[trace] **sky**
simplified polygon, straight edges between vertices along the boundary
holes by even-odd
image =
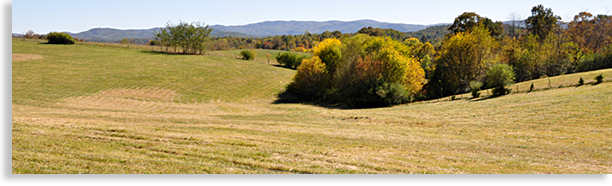
[[[595,15],[600,14],[612,14],[612,0],[568,0],[546,1],[520,0],[505,1],[469,0],[456,1],[432,0],[314,0],[307,1],[285,0],[254,1],[244,0],[214,0],[210,1],[182,0],[114,0],[14,0],[12,4],[12,33],[24,33],[31,29],[37,33],[45,34],[53,31],[62,32],[66,31],[76,33],[95,28],[142,29],[164,26],[169,21],[173,23],[199,21],[209,25],[242,25],[266,21],[286,20],[311,21],[323,21],[334,20],[349,21],[365,19],[370,19],[383,22],[427,25],[441,23],[452,23],[455,17],[464,12],[475,12],[482,16],[501,21],[510,20],[509,15],[515,13],[525,18],[529,16],[531,8],[541,3],[547,8],[551,8],[555,14],[562,17],[564,21],[570,20],[581,11],[587,11]]]

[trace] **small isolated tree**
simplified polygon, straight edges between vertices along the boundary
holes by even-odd
[[[273,56],[269,53],[266,53],[266,56],[268,60],[268,64],[270,64],[270,57]]]
[[[597,84],[599,84],[603,82],[603,74],[601,74],[595,77],[596,83]]]
[[[130,44],[131,42],[130,43],[130,39],[126,38],[123,38],[120,42],[122,44]]]
[[[32,39],[34,38],[36,34],[35,33],[33,30],[29,30],[27,33],[26,31],[25,38]]]
[[[514,82],[515,76],[512,67],[506,64],[497,64],[488,69],[487,73],[486,74],[487,81],[487,86],[493,88],[493,96],[501,96],[510,93],[510,89],[506,89],[505,86],[510,85]]]
[[[70,35],[66,33],[65,33],[52,32],[47,35],[47,39],[49,44],[75,44],[76,42],[76,40]]]
[[[580,77],[579,82],[578,81],[579,85],[584,85],[584,81],[582,77]]]

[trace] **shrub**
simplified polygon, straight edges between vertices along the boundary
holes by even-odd
[[[249,50],[243,50],[240,52],[240,56],[241,55],[243,60],[254,60],[255,56],[253,52]]]
[[[534,88],[534,84],[532,81],[532,84],[531,84],[529,92],[532,92]]]
[[[277,62],[283,66],[290,68],[297,69],[300,65],[303,62],[301,61],[307,57],[304,55],[300,55],[296,53],[290,52],[285,52],[276,56]]]
[[[500,96],[509,94],[511,91],[511,89],[508,89],[504,87],[496,87],[492,89],[492,95],[495,96]]]
[[[65,33],[52,32],[47,35],[47,39],[49,44],[75,44],[76,42],[76,40],[70,35],[66,33]]]
[[[603,74],[601,74],[597,76],[596,75],[595,80],[597,81],[597,85],[598,84],[603,82]]]
[[[515,78],[514,72],[512,67],[506,64],[498,64],[493,66],[486,72],[487,78],[487,85],[492,88],[493,88],[493,96],[499,96],[509,94],[510,90],[504,87],[513,83]]]
[[[612,45],[609,46],[609,47],[600,52],[593,54],[588,55],[584,57],[584,60],[582,60],[577,64],[576,68],[576,72],[582,72],[595,70],[607,68],[612,68]]]
[[[453,94],[450,99],[453,100],[457,99],[456,98],[455,94],[454,96]]]
[[[582,77],[580,77],[579,82],[578,81],[579,85],[584,85],[584,81]]]
[[[293,82],[288,85],[287,91],[305,100],[310,101],[314,101],[322,99],[328,87],[329,79],[328,74],[326,70],[326,65],[316,56],[309,59],[305,59],[303,63],[297,68],[297,72],[293,79]]]
[[[479,97],[481,93],[479,91],[481,90],[482,84],[481,82],[476,81],[472,81],[471,83],[470,81],[471,94],[473,98],[477,98]]]

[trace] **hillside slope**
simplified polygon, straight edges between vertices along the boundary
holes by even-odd
[[[443,100],[369,109],[341,109],[302,104],[273,104],[276,95],[292,78],[296,71],[272,66],[262,62],[239,60],[231,56],[166,55],[142,50],[84,45],[52,45],[13,38],[12,85],[11,165],[13,174],[34,173],[100,173],[117,174],[170,173],[174,174],[237,173],[296,174],[309,173],[356,173],[401,174],[406,173],[467,174],[499,173],[522,174],[566,174],[570,173],[611,174],[612,168],[612,82],[514,94],[497,98],[448,101]],[[596,73],[611,74],[612,69],[604,69]],[[586,72],[572,75],[587,77]]]

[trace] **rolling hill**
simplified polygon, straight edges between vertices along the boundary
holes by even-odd
[[[507,96],[457,100],[441,99],[382,108],[360,109],[331,108],[305,104],[274,103],[277,94],[291,81],[295,71],[270,65],[263,61],[238,60],[235,56],[197,55],[171,55],[133,48],[102,47],[88,44],[68,45],[48,45],[36,40],[12,39],[12,85],[11,166],[13,174],[157,174],[250,173],[273,174],[330,173],[347,174],[492,174],[608,174],[612,173],[612,139],[612,69],[565,75],[525,82],[511,86],[524,91],[532,82],[538,91],[513,93]],[[606,78],[604,83],[594,84],[592,78],[601,73]],[[582,86],[572,86],[581,77],[588,81]]]

